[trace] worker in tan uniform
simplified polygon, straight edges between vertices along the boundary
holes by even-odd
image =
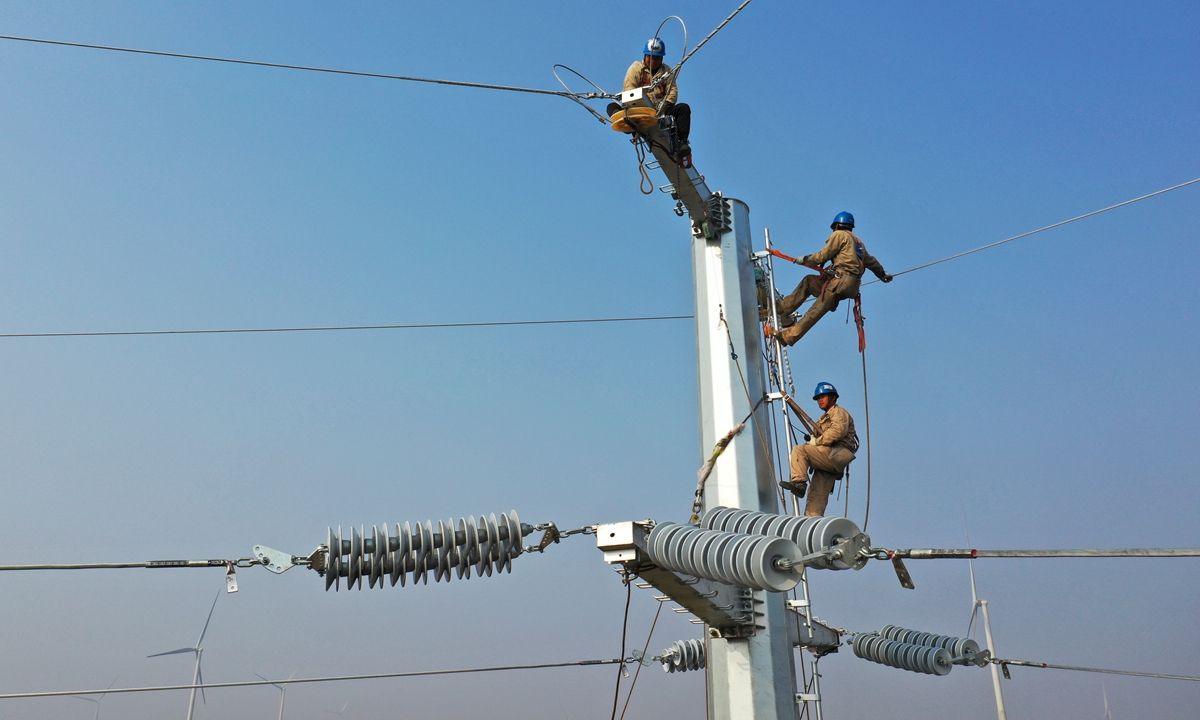
[[[796,264],[820,267],[830,261],[831,267],[817,275],[806,276],[791,294],[776,303],[779,316],[789,318],[808,297],[815,297],[813,304],[800,320],[789,326],[787,322],[781,322],[784,327],[777,329],[766,326],[766,333],[790,346],[806,334],[823,316],[836,308],[841,300],[858,297],[863,272],[870,270],[884,283],[890,282],[894,277],[887,273],[877,259],[868,253],[861,240],[853,233],[854,219],[850,212],[840,212],[831,225],[832,232],[821,251],[795,260]]]
[[[667,75],[646,97],[653,103],[660,117],[666,116],[673,119],[675,132],[673,154],[678,161],[691,156],[691,150],[688,140],[690,132],[690,107],[685,103],[677,103],[678,89],[674,77],[670,73],[671,67],[663,62],[666,50],[664,41],[656,37],[646,42],[643,59],[632,63],[626,73],[623,86],[624,91],[652,85],[657,80]],[[607,110],[610,117],[622,110],[622,106],[615,102],[608,105]]]
[[[793,446],[790,457],[790,481],[780,483],[781,487],[792,492],[798,499],[807,495],[805,515],[811,517],[823,516],[836,480],[841,479],[859,448],[859,441],[852,418],[846,410],[837,404],[838,392],[830,382],[819,382],[816,387],[813,398],[824,414],[813,423],[813,431],[805,444]],[[786,398],[802,418],[808,417],[790,398]],[[808,488],[810,470],[812,488]]]

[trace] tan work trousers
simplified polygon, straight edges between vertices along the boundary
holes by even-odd
[[[793,446],[790,458],[790,477],[793,482],[805,482],[809,480],[809,471],[812,470],[811,484],[808,490],[805,511],[805,515],[812,517],[823,516],[836,479],[841,478],[846,468],[855,458],[855,454],[841,445],[823,446],[805,444]]]
[[[803,279],[792,293],[778,302],[777,309],[780,314],[790,314],[796,311],[808,297],[815,297],[814,303],[798,322],[790,327],[783,328],[781,332],[783,342],[787,345],[793,345],[811,329],[823,316],[836,308],[842,299],[854,298],[858,295],[862,278],[849,275],[830,278],[826,281],[821,275],[809,275]]]

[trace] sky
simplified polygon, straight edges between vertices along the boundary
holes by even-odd
[[[664,194],[640,195],[635,149],[569,100],[0,41],[0,333],[462,322],[692,314],[689,231]],[[620,324],[240,335],[0,339],[0,536],[7,564],[243,557],[258,543],[303,556],[325,540],[326,528],[502,513],[565,527],[634,519],[686,520],[699,463],[694,326],[688,320]],[[692,105],[694,162],[712,188],[748,203],[756,244],[766,227],[784,253],[818,250],[834,213],[850,210],[869,249],[891,273],[1200,177],[1199,6],[1186,2],[802,3],[756,0],[689,61],[680,78],[681,99]],[[1011,548],[1200,547],[1197,343],[1200,184],[865,289],[873,449],[872,540],[884,547],[962,547]],[[731,12],[735,2],[178,3],[37,1],[0,3],[0,34],[550,89],[563,62],[612,92],[664,17],[683,16],[693,45]],[[618,656],[626,590],[586,536],[514,562],[512,575],[375,591],[327,593],[315,572],[240,570],[240,593],[220,596],[203,647],[208,682],[568,661]],[[0,693],[188,683],[190,656],[145,657],[193,643],[225,578],[219,569],[9,573],[0,578]],[[1200,676],[1200,560],[977,560],[978,592],[989,601],[999,655],[1042,662]],[[303,685],[288,691],[288,718],[378,717],[608,718],[616,672],[609,666],[442,678]],[[965,563],[911,560],[916,590],[902,590],[887,563],[812,577],[814,612],[837,627],[871,631],[888,623],[955,636],[966,632],[972,601]],[[826,717],[995,717],[988,672],[964,667],[940,679],[871,664],[846,649],[821,661]],[[1013,720],[1103,718],[1102,691],[1117,717],[1193,718],[1198,684],[1014,667],[1003,688]],[[839,313],[827,317],[789,355],[797,387],[832,381],[861,427],[863,400],[855,333]],[[702,715],[703,673],[665,675],[653,666],[641,674],[627,717]],[[276,690],[212,690],[196,717],[274,717]],[[183,717],[186,692],[105,696],[100,717]],[[90,718],[93,704],[64,698],[0,701],[1,718]],[[630,646],[644,644],[657,602],[635,588],[629,616]],[[684,616],[663,612],[650,651],[699,634]],[[862,459],[853,466],[850,517],[863,517]],[[673,22],[663,29],[670,63],[678,60],[683,33]],[[783,285],[802,275],[781,267]]]

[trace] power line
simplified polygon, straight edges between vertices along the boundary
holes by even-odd
[[[1195,179],[1116,204],[1031,231],[1024,233],[934,261],[901,271],[893,274],[894,277],[920,270],[1000,245],[1020,239],[1090,217],[1178,189],[1200,182],[1200,178]],[[872,280],[862,285],[870,285],[879,282],[879,280]]]
[[[964,559],[987,558],[1136,558],[1200,557],[1200,548],[1169,548],[1165,549],[1145,548],[1099,549],[991,550],[919,548],[890,551],[889,557],[897,557],[907,559]]]
[[[616,96],[602,93],[579,93],[492,84],[398,75],[249,60],[102,45],[17,36],[0,35],[0,40],[4,40],[136,54],[273,68],[373,78],[517,92],[565,97],[571,99],[583,98],[587,99],[612,98]]]
[[[723,28],[753,0],[745,0],[711,32],[703,39],[682,59],[675,69],[677,75],[682,66],[702,47]]]
[[[1193,681],[1200,681],[1200,677],[1150,673],[1107,669],[1060,665],[1001,659],[994,659],[993,662],[1003,666],[1008,665],[1049,669],[1057,669],[1087,672],[1166,679]]]
[[[85,337],[226,334],[343,331],[448,328],[526,326],[545,325],[659,321],[693,319],[694,315],[669,315],[665,316],[646,316],[576,319],[508,321],[448,323],[365,325],[293,327],[217,329],[156,330],[136,331],[90,331],[68,332],[4,333],[0,338]]]
[[[79,690],[0,694],[0,699],[11,699],[45,697],[55,697],[107,693],[137,693],[165,691],[241,687],[363,680],[433,676],[550,668],[598,666],[622,663],[621,659],[600,659],[569,662],[549,663],[441,670],[302,678],[279,680],[226,682],[188,685],[154,686],[126,688],[115,688],[103,690]]]

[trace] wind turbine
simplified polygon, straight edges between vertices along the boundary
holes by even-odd
[[[107,692],[100,694],[98,698],[95,699],[83,696],[71,696],[79,700],[95,703],[95,709],[94,720],[98,720],[99,707],[100,701],[107,693]],[[115,678],[106,689],[110,689],[114,685],[118,678]],[[1107,709],[1107,700],[1105,704]]]
[[[976,612],[981,610],[982,614],[986,641],[986,647],[992,658],[997,657],[993,641],[988,608],[988,601],[978,597],[973,569],[973,559],[969,559],[969,565],[971,584],[973,607],[967,635],[970,636],[976,617]],[[1007,720],[1007,716],[1002,693],[999,671],[995,663],[989,663],[998,715],[998,720]],[[967,535],[967,546],[971,547],[968,530]]]
[[[1112,715],[1107,698],[1105,686],[1102,683],[1102,694],[1104,706],[1104,720],[1112,720]]]
[[[193,680],[192,685],[194,686],[203,684],[201,668],[202,644],[217,601],[222,593],[218,590],[201,633],[194,647],[183,648],[147,656],[150,658],[183,653],[194,653],[196,658]],[[189,707],[186,720],[192,720],[194,713],[194,702],[197,688],[193,687],[190,694]],[[202,701],[206,704],[203,688],[200,688]]]
[[[285,695],[287,687],[286,683],[282,684],[272,683],[270,684],[280,690],[280,700],[278,720],[283,720],[284,705]],[[270,682],[264,677],[256,673],[255,674],[256,676],[265,681]],[[298,670],[292,673],[288,680],[292,679]]]
[[[349,701],[348,699],[344,704],[341,710],[335,711],[325,710],[326,713],[333,714],[340,716],[344,715],[344,711],[348,705]]]

